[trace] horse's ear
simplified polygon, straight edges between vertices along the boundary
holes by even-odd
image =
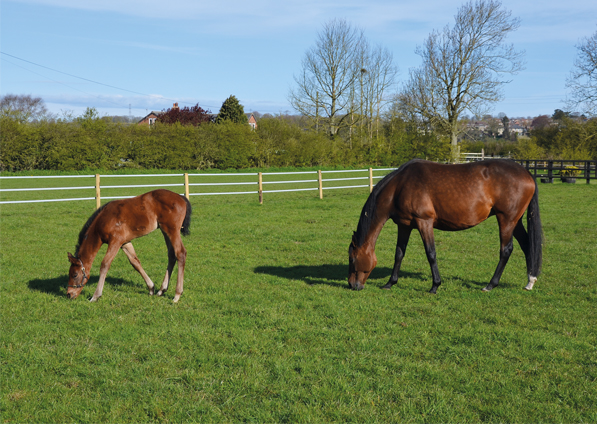
[[[68,252],[68,258],[71,263],[77,265],[75,264],[79,264],[79,262],[77,258],[70,254],[72,253]]]

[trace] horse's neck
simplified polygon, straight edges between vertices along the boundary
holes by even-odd
[[[78,255],[79,258],[87,269],[90,270],[94,260],[102,244],[100,237],[93,230],[93,225],[89,230],[87,234],[87,238],[84,240],[79,248]]]
[[[389,218],[387,217],[378,217],[376,213],[375,219],[371,223],[363,244],[369,244],[374,250],[375,248],[376,242],[383,227]]]

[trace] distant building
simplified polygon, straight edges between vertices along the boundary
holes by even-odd
[[[248,122],[252,129],[255,130],[257,129],[257,123],[255,118],[253,114],[250,114],[250,116],[248,116]]]
[[[137,125],[145,125],[149,126],[153,125],[161,112],[152,111],[147,115],[139,121]]]

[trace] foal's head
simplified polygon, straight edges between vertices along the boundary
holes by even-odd
[[[357,244],[354,236],[349,248],[349,277],[348,279],[349,287],[355,290],[360,290],[364,288],[364,285],[371,272],[375,267],[377,263],[377,259],[373,247],[368,243],[366,243],[361,246],[357,246]]]
[[[89,276],[83,265],[82,261],[78,258],[68,253],[68,258],[71,264],[69,272],[69,279],[67,287],[67,297],[71,299],[77,298],[80,294],[89,278]]]

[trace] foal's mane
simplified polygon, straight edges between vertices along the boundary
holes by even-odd
[[[371,224],[375,216],[377,205],[379,195],[393,178],[407,167],[407,166],[418,159],[414,159],[399,167],[399,169],[393,171],[387,175],[375,185],[362,210],[360,218],[357,227],[357,229],[353,236],[353,240],[355,241],[357,248],[363,245],[369,232]]]
[[[103,210],[109,203],[103,205],[92,214],[84,225],[79,234],[78,238],[78,242],[75,249],[75,257],[79,258],[79,250],[82,244],[87,237],[87,232],[95,219]]]

